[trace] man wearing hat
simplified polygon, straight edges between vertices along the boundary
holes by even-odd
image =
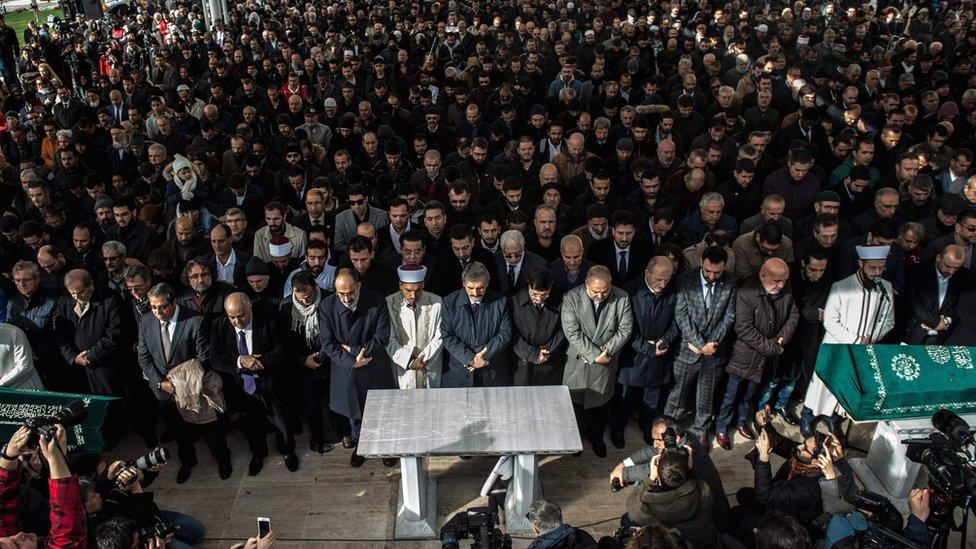
[[[306,134],[311,142],[321,146],[328,150],[332,137],[332,132],[330,128],[318,121],[320,111],[315,107],[310,105],[305,108],[304,115],[304,123],[296,128],[296,130],[303,130]]]
[[[929,241],[940,238],[953,233],[955,229],[957,215],[966,209],[966,200],[960,195],[953,193],[946,193],[937,199],[934,213],[921,221],[926,237]]]
[[[825,331],[823,344],[870,344],[878,342],[894,328],[894,295],[891,283],[881,277],[886,267],[890,246],[864,245],[856,248],[858,268],[857,272],[833,284],[824,307],[823,319]],[[804,400],[804,406],[801,418],[801,432],[806,438],[813,435],[813,423],[817,417],[823,417],[831,432],[843,440],[845,434],[840,430],[837,400],[815,372]]]
[[[420,265],[402,265],[397,270],[400,291],[386,298],[391,324],[390,339],[386,349],[391,358],[400,389],[439,388],[442,369],[441,315],[443,304],[440,297],[424,290],[427,267]]]

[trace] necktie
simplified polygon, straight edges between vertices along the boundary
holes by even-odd
[[[602,309],[603,302],[595,302],[591,300],[592,305],[593,303],[594,317],[596,322],[598,323]]]
[[[247,372],[243,372],[243,381],[244,391],[249,395],[253,395],[256,391],[256,384],[253,375]],[[238,351],[241,356],[249,355],[245,333],[243,330],[238,332],[238,336],[237,341]]]
[[[515,289],[517,281],[515,271],[515,265],[508,265],[508,280],[510,289]]]
[[[476,317],[478,311],[480,307],[480,302],[473,302],[475,303],[471,303],[471,307],[472,315]]]
[[[706,297],[705,302],[706,312],[710,311],[712,307],[712,303],[714,298],[714,282],[706,283]]]
[[[622,277],[626,276],[627,270],[627,263],[626,259],[627,251],[620,251],[619,254],[620,258],[618,264],[618,274]]]
[[[161,339],[164,357],[164,359],[168,361],[171,355],[171,340],[169,330],[170,321],[163,321],[161,331]]]

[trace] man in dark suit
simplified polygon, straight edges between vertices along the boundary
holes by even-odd
[[[116,224],[106,232],[106,241],[116,241],[121,242],[125,245],[128,257],[136,258],[143,263],[147,263],[150,252],[156,248],[158,243],[158,238],[144,223],[136,218],[137,212],[134,203],[130,198],[116,200],[112,205],[113,214]]]
[[[906,297],[911,309],[911,318],[903,341],[910,345],[943,345],[960,319],[957,311],[960,297],[965,289],[971,272],[963,266],[965,259],[965,251],[956,244],[950,244],[934,257],[919,264],[915,271],[915,280],[906,287]]]
[[[674,354],[671,350],[678,344],[679,329],[675,316],[676,294],[675,285],[671,283],[674,272],[674,264],[665,256],[657,256],[648,261],[643,276],[628,283],[623,289],[631,296],[631,305],[635,319],[635,333],[621,363],[629,366],[621,368],[618,375],[615,401],[611,411],[611,440],[617,448],[625,445],[624,430],[633,409],[638,408],[638,425],[649,445],[651,423],[660,403],[663,387],[671,381],[671,373]]]
[[[249,476],[256,476],[261,470],[268,453],[267,436],[269,425],[274,427],[276,445],[289,471],[297,471],[300,462],[295,454],[295,437],[290,431],[284,409],[278,396],[280,392],[275,381],[288,374],[285,351],[278,336],[274,317],[265,317],[265,312],[254,308],[246,295],[236,291],[224,299],[224,316],[214,323],[211,336],[212,363],[215,370],[220,371],[225,379],[232,380],[233,385],[225,385],[225,391],[236,409],[242,413],[241,424],[252,455],[248,471]]]
[[[567,235],[560,240],[560,258],[549,263],[548,267],[553,276],[553,289],[559,293],[564,293],[584,283],[586,274],[594,264],[588,260],[584,259],[584,246],[581,238],[576,235]]]
[[[494,254],[495,270],[499,288],[502,293],[509,296],[526,287],[527,275],[532,268],[546,268],[547,262],[539,256],[525,250],[525,239],[519,231],[510,230],[503,233],[500,238],[500,250]]]
[[[563,367],[565,360],[565,339],[562,329],[560,315],[560,295],[552,295],[552,274],[546,269],[537,268],[530,271],[527,278],[527,288],[516,293],[511,299],[511,304],[514,342],[513,347],[516,360],[513,385],[521,386],[561,385],[563,376]]]
[[[442,250],[437,256],[435,263],[435,269],[437,276],[433,277],[431,290],[439,296],[444,296],[461,288],[461,275],[465,267],[472,262],[479,262],[486,265],[490,265],[495,261],[492,253],[479,246],[475,246],[475,238],[470,227],[464,224],[456,224],[449,230],[450,242],[450,249]]]
[[[621,210],[614,213],[611,222],[612,227],[611,238],[592,243],[588,251],[588,259],[595,264],[607,266],[611,272],[613,285],[621,287],[630,281],[640,276],[649,259],[649,251],[647,246],[632,246],[638,223],[634,215],[627,210]]]
[[[442,315],[442,336],[445,350],[449,353],[449,361],[440,385],[445,388],[460,387],[505,386],[510,384],[510,374],[507,362],[508,347],[512,334],[510,314],[507,301],[503,295],[488,288],[490,276],[486,266],[474,261],[462,271],[462,289],[454,292],[444,298],[444,307]]]
[[[185,287],[184,291],[178,296],[178,305],[203,316],[204,329],[209,333],[212,324],[224,314],[223,307],[224,298],[232,292],[232,287],[224,283],[215,280],[213,268],[204,258],[193,258],[188,261],[182,273],[182,281]]]
[[[182,418],[172,397],[176,391],[174,384],[167,378],[168,373],[176,367],[193,358],[199,359],[205,370],[209,368],[210,348],[207,333],[202,326],[203,318],[192,311],[177,304],[175,288],[166,283],[158,283],[149,292],[148,298],[151,314],[143,316],[139,321],[138,360],[143,373],[158,401],[165,421],[172,432],[177,443],[180,466],[177,476],[177,483],[183,483],[188,479],[197,461],[193,440],[192,427]],[[217,420],[200,426],[204,440],[217,461],[219,474],[222,479],[228,479],[232,473],[229,450],[227,446],[224,419],[219,413]]]
[[[242,173],[236,173],[229,178],[227,187],[220,190],[218,197],[218,203],[222,211],[233,207],[240,208],[244,213],[249,224],[259,227],[263,222],[263,207],[266,201],[264,190],[259,186],[250,182],[250,177]]]
[[[320,302],[318,320],[322,347],[317,358],[320,364],[327,359],[331,360],[330,408],[348,419],[349,435],[358,442],[367,392],[371,389],[393,389],[397,387],[393,375],[392,365],[386,349],[390,333],[390,320],[384,296],[361,288],[358,272],[354,269],[343,268],[337,272],[334,284],[335,293]],[[350,463],[354,467],[359,467],[366,461],[353,450]],[[396,464],[396,459],[384,458],[383,464],[389,468]]]
[[[696,388],[696,408],[695,419],[691,429],[698,437],[703,447],[708,448],[707,431],[714,415],[714,399],[717,385],[730,352],[729,337],[735,318],[735,303],[736,283],[733,276],[724,270],[729,257],[723,248],[709,247],[704,249],[700,267],[683,274],[677,284],[676,317],[681,333],[681,339],[674,366],[675,384],[669,396],[665,412],[669,417],[682,417],[691,390]]]
[[[212,253],[206,254],[203,258],[214,266],[217,281],[234,286],[238,289],[247,289],[246,267],[251,258],[250,253],[234,250],[233,245],[233,238],[229,227],[220,222],[211,229],[209,240]]]
[[[64,359],[71,368],[83,368],[92,394],[118,396],[120,376],[116,369],[123,366],[120,362],[120,350],[122,332],[120,304],[114,292],[106,292],[102,295],[95,296],[94,281],[87,271],[76,269],[65,274],[64,283],[68,295],[62,297],[57,306],[55,317],[55,336]]]

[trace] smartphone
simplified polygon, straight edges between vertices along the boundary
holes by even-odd
[[[270,522],[270,518],[262,517],[257,517],[258,533],[258,538],[264,538],[269,534],[271,530]]]

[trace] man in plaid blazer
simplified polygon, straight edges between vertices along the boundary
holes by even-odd
[[[681,340],[674,366],[675,385],[670,394],[665,411],[666,415],[680,419],[685,411],[685,406],[692,389],[696,389],[696,407],[695,418],[691,431],[698,436],[703,447],[708,448],[707,432],[714,415],[713,402],[716,388],[730,353],[729,335],[734,324],[736,285],[734,278],[724,271],[728,259],[727,252],[720,247],[709,247],[703,251],[700,268],[684,273],[678,281],[675,315],[681,332]]]

